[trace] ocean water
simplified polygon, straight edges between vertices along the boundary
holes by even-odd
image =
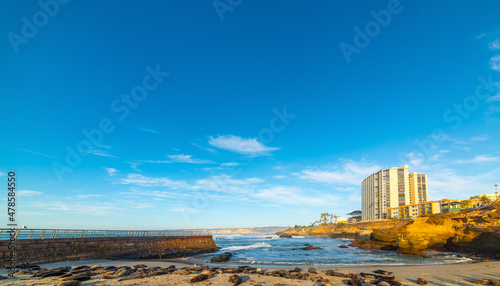
[[[433,264],[467,262],[469,259],[453,253],[432,252],[429,259],[421,256],[399,255],[394,252],[387,251],[365,250],[351,247],[347,249],[337,247],[343,244],[347,245],[353,240],[345,239],[340,239],[294,236],[288,239],[269,234],[216,234],[212,236],[216,244],[220,248],[218,252],[196,256],[195,258],[209,264],[210,258],[230,251],[233,255],[227,266],[236,266],[246,264],[253,264],[265,266],[293,267],[298,266],[335,267],[363,265],[412,265]],[[306,243],[315,247],[319,246],[323,250],[303,250]]]

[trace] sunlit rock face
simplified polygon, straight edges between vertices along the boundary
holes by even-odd
[[[422,255],[424,250],[443,250],[482,254],[492,256],[500,256],[500,203],[496,203],[485,208],[472,210],[463,210],[459,212],[435,214],[413,219],[397,220],[397,219],[363,222],[348,224],[329,225],[311,228],[301,228],[289,230],[281,233],[293,235],[322,236],[328,236],[336,238],[357,238],[351,245],[366,249],[375,249],[396,250],[400,253]]]

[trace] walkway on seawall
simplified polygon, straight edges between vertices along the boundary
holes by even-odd
[[[159,258],[182,257],[199,253],[216,251],[218,249],[211,235],[205,232],[192,231],[124,230],[84,230],[62,229],[0,229],[0,268],[8,267],[12,260],[12,254],[15,258],[15,264],[28,263],[45,263],[80,260],[120,258]]]

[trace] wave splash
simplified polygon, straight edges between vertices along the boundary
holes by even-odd
[[[260,243],[255,243],[250,245],[240,246],[232,246],[220,249],[220,251],[232,251],[245,250],[259,248],[264,248],[271,247],[271,245],[267,243],[263,242],[258,242]]]

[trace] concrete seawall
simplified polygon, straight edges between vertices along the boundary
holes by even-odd
[[[43,239],[18,239],[15,243],[15,248],[16,264],[25,263],[45,263],[80,260],[95,259],[118,258],[151,258],[180,257],[192,254],[216,251],[217,247],[214,242],[212,236],[158,236],[156,237],[110,237],[88,238],[65,238]],[[8,247],[10,241],[0,241],[0,261],[2,261],[0,268],[8,267],[11,257],[11,253]]]

